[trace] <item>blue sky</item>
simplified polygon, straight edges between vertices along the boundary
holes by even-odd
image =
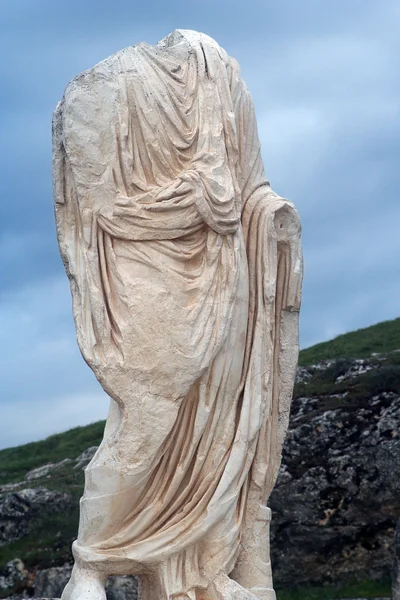
[[[210,0],[192,1],[74,0],[0,0],[0,47],[1,51],[0,224],[0,447],[16,445],[105,417],[108,400],[80,355],[75,339],[69,290],[56,244],[51,183],[51,114],[70,79],[121,48],[143,41],[154,43],[176,28],[198,29],[212,36],[241,64],[242,74],[254,96],[266,171],[276,192],[294,201],[302,218],[305,272],[300,344],[304,347],[354,329],[399,316],[400,213],[399,206],[400,172],[400,0]]]

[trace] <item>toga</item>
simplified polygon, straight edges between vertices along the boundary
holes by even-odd
[[[81,504],[79,532],[72,549],[77,563],[107,574],[138,574],[143,582],[155,580],[164,598],[180,595],[209,598],[223,594],[219,578],[228,576],[263,600],[272,596],[268,541],[269,509],[265,506],[276,479],[288,418],[298,352],[298,317],[302,269],[299,220],[294,206],[274,193],[265,178],[252,99],[240,75],[238,64],[207,35],[179,29],[154,46],[140,44],[121,51],[73,79],[56,109],[53,124],[53,160],[56,225],[61,253],[70,282],[77,336],[81,353],[112,401],[103,441],[85,473],[85,489]]]

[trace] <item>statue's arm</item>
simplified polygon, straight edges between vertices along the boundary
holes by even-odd
[[[281,290],[282,310],[298,310],[300,303],[300,291],[302,275],[302,259],[300,241],[301,226],[298,214],[293,203],[281,197],[273,191],[265,174],[253,101],[251,95],[243,81],[240,77],[239,68],[233,60],[230,66],[231,93],[235,114],[239,153],[239,182],[242,198],[242,222],[244,234],[247,241],[248,250],[251,254],[251,247],[255,242],[252,224],[258,218],[258,214],[263,213],[265,225],[263,232],[276,255],[277,265],[277,290]],[[288,275],[283,277],[284,272]]]

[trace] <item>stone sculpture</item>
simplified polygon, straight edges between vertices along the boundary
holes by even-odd
[[[61,254],[70,280],[78,343],[83,356],[112,401],[102,443],[86,470],[78,536],[72,547],[76,565],[62,598],[69,600],[104,598],[104,585],[109,575],[138,574],[142,598],[208,600],[238,598],[269,600],[274,597],[269,556],[269,508],[265,507],[278,471],[289,411],[298,353],[298,317],[302,271],[299,218],[292,204],[274,194],[264,174],[253,104],[236,62],[207,35],[179,29],[154,46],[142,44],[123,50],[72,80],[53,116],[53,168],[57,230]]]

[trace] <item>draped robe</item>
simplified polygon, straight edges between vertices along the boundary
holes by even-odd
[[[110,574],[157,574],[165,597],[183,593],[194,598],[195,590],[207,588],[220,572],[230,574],[245,586],[246,553],[251,545],[258,506],[262,511],[275,482],[287,423],[298,352],[298,316],[302,270],[299,219],[292,204],[273,193],[264,174],[253,104],[236,62],[207,35],[178,30],[154,46],[144,44],[124,49],[71,81],[53,117],[53,165],[57,231],[61,254],[70,280],[78,343],[83,356],[112,400],[103,441],[86,471],[78,537],[73,547],[75,561]],[[266,554],[255,569],[269,568]]]

